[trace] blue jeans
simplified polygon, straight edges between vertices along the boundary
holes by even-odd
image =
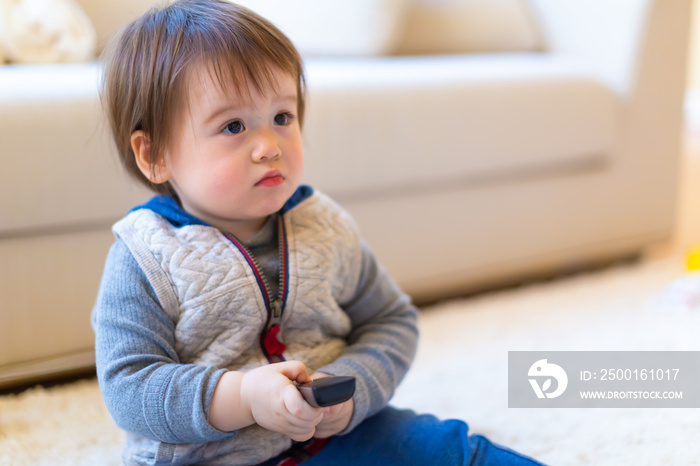
[[[388,407],[367,419],[347,435],[335,436],[315,455],[303,462],[303,466],[316,466],[329,465],[338,466],[409,465],[522,466],[533,466],[542,464],[530,458],[491,442],[481,435],[469,435],[467,423],[457,420],[440,421],[433,415],[418,415],[409,410],[400,410]],[[284,456],[265,462],[264,466],[280,464]]]

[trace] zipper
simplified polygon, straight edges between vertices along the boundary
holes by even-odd
[[[277,230],[279,243],[278,248],[280,259],[280,266],[278,294],[275,298],[270,298],[269,283],[257,259],[244,244],[233,235],[229,233],[223,233],[241,252],[254,272],[263,297],[267,312],[267,321],[260,337],[260,344],[268,362],[273,363],[285,361],[283,354],[287,346],[278,340],[278,334],[281,329],[281,322],[285,307],[288,293],[288,256],[286,236],[286,232],[282,215],[279,214]]]

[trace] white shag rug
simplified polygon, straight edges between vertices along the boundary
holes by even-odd
[[[507,351],[622,350],[700,350],[700,311],[684,305],[685,294],[696,292],[700,297],[700,288],[670,286],[683,276],[683,260],[679,256],[612,268],[559,280],[447,302],[424,309],[420,319],[421,340],[416,361],[392,402],[396,406],[467,420],[473,432],[485,433],[489,438],[555,466],[593,465],[600,466],[700,465],[700,409],[508,409],[507,404]],[[49,389],[35,388],[18,395],[0,396],[0,465],[119,465],[122,434],[113,424],[103,404],[94,379]]]

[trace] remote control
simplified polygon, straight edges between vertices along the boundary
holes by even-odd
[[[305,399],[311,406],[318,407],[326,407],[341,403],[348,400],[353,396],[355,389],[355,377],[347,376],[333,376],[320,378],[308,383],[300,384],[297,387]]]

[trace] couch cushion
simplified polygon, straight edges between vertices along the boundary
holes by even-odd
[[[77,0],[77,1],[91,20],[97,34],[97,45],[99,50],[102,50],[111,36],[122,27],[146,11],[152,6],[158,3],[156,0],[119,0],[115,1],[93,0]]]
[[[14,235],[37,229],[54,228],[92,228],[109,225],[144,197],[143,191],[134,187],[120,167],[115,155],[109,151],[112,146],[99,104],[97,88],[98,68],[97,63],[53,65],[13,65],[0,68],[0,192],[0,236]]]
[[[404,27],[398,43],[398,54],[422,54],[533,51],[537,49],[540,42],[539,35],[526,0],[409,0]]]
[[[403,23],[403,14],[406,0],[361,0],[345,1],[313,0],[237,0],[237,2],[257,12],[275,24],[291,39],[302,55],[307,56],[355,55],[364,56],[382,55],[393,51]]]
[[[337,197],[346,199],[361,196],[410,190],[419,191],[421,186],[438,187],[445,183],[490,182],[569,165],[609,156],[618,119],[620,101],[611,90],[588,76],[587,70],[575,62],[543,54],[448,55],[438,57],[400,57],[354,60],[308,60],[309,107],[305,127],[307,181]]]

